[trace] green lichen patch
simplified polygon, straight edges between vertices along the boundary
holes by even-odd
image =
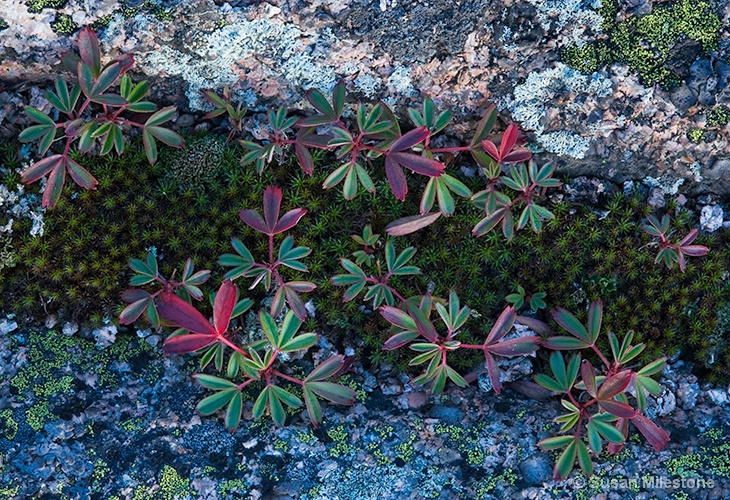
[[[668,64],[672,49],[689,40],[695,43],[700,51],[706,53],[717,48],[719,30],[721,26],[720,18],[714,13],[710,4],[704,0],[681,0],[656,6],[648,15],[631,17],[619,22],[615,21],[618,8],[615,0],[605,0],[599,10],[604,20],[602,27],[606,37],[596,40],[590,41],[582,46],[568,46],[563,49],[562,56],[565,63],[582,72],[588,73],[597,71],[616,62],[626,63],[646,87],[658,84],[663,88],[669,88],[681,82],[683,76]]]
[[[712,128],[719,127],[723,127],[730,122],[730,108],[726,106],[722,105],[718,105],[711,110],[707,116],[707,126]]]
[[[50,24],[51,28],[57,35],[64,36],[69,36],[76,32],[80,27],[75,23],[70,15],[64,14],[57,14],[54,20]]]
[[[691,143],[698,144],[705,141],[705,136],[704,131],[700,128],[693,128],[688,131],[687,137]]]
[[[29,13],[38,13],[45,9],[59,9],[65,6],[68,2],[68,0],[26,0],[25,3]]]

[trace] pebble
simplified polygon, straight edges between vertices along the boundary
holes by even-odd
[[[437,404],[432,407],[429,413],[430,417],[439,419],[443,424],[450,425],[459,425],[465,416],[465,412],[458,408],[446,406],[441,404]]]
[[[730,399],[727,391],[719,389],[711,389],[707,391],[707,395],[712,402],[716,405],[722,405],[727,404]]]
[[[57,318],[55,314],[51,314],[46,318],[45,323],[45,327],[49,329],[52,329],[57,323]]]
[[[178,128],[187,128],[192,126],[195,124],[196,118],[193,114],[182,114],[175,122]]]
[[[666,202],[664,198],[664,191],[660,188],[656,187],[652,188],[647,202],[651,206],[656,209],[658,208],[662,208],[666,206]]]
[[[536,453],[520,463],[519,468],[525,482],[530,485],[539,485],[551,479],[552,475],[553,462],[550,457],[542,453]]]
[[[700,225],[702,230],[710,232],[713,232],[722,227],[723,222],[724,212],[720,205],[707,205],[702,208],[700,219]]]
[[[694,408],[696,404],[697,396],[699,395],[700,389],[699,385],[696,381],[696,377],[692,376],[685,380],[680,381],[677,388],[677,399],[682,409],[686,410],[690,410]],[[693,379],[695,380],[694,382],[690,381]]]
[[[71,336],[78,332],[79,328],[78,324],[74,322],[69,322],[65,323],[62,329],[62,333],[67,336]]]
[[[694,106],[697,102],[697,95],[684,83],[682,86],[678,87],[671,92],[669,98],[672,103],[681,113],[686,113],[690,107]]]
[[[98,328],[92,331],[92,335],[96,341],[97,348],[103,349],[112,345],[116,339],[117,327],[114,325],[107,325],[100,328]]]
[[[0,320],[0,335],[5,335],[19,328],[17,322],[5,318]]]

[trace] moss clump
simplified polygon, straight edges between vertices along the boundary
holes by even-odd
[[[717,106],[711,110],[707,117],[707,127],[723,127],[730,122],[730,108],[721,104],[720,106]]]
[[[0,31],[4,30],[8,28],[9,28],[9,24],[2,18],[0,18]]]
[[[182,149],[176,150],[166,149],[168,157],[166,169],[164,176],[166,181],[181,187],[191,187],[207,184],[219,178],[225,165],[225,138],[208,134],[207,136],[189,138]]]
[[[65,6],[68,2],[68,0],[26,0],[25,4],[26,4],[29,13],[38,13],[47,8],[54,9],[59,9]]]
[[[718,34],[721,24],[719,17],[713,12],[710,4],[704,0],[679,0],[670,4],[663,4],[656,7],[649,14],[639,17],[632,17],[620,22],[616,22],[617,4],[615,0],[605,0],[599,12],[603,17],[602,29],[606,36],[602,39],[591,41],[581,47],[573,46],[564,47],[562,57],[565,63],[579,71],[589,73],[616,62],[628,64],[633,72],[637,74],[643,85],[650,86],[658,84],[663,88],[670,88],[680,83],[683,77],[667,65],[672,48],[684,40],[695,41],[705,53],[717,48]]]
[[[57,14],[54,20],[50,24],[52,30],[58,35],[63,36],[67,36],[71,35],[79,29],[79,26],[75,23],[70,15],[64,14]]]
[[[183,479],[174,468],[168,465],[165,465],[161,473],[159,481],[161,493],[164,500],[171,500],[193,494],[193,490],[190,486],[190,479]]]
[[[693,128],[688,131],[687,137],[691,143],[698,144],[705,140],[705,135],[703,130],[699,128]]]

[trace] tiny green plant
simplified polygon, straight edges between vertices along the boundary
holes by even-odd
[[[648,215],[646,223],[642,224],[642,229],[647,233],[659,239],[659,241],[655,241],[649,244],[660,247],[654,263],[663,262],[668,268],[672,268],[675,263],[679,266],[680,270],[684,273],[686,268],[686,260],[685,256],[703,256],[707,254],[709,250],[706,246],[692,244],[697,237],[699,232],[697,228],[689,232],[686,236],[676,243],[672,243],[669,239],[672,234],[670,230],[671,217],[666,213],[662,218],[661,222],[653,215]]]
[[[293,384],[301,390],[310,420],[317,427],[322,421],[322,409],[318,397],[340,404],[349,405],[354,404],[355,394],[351,388],[326,380],[338,374],[345,365],[344,356],[333,356],[321,363],[303,379],[292,376],[281,366],[280,355],[307,350],[316,344],[318,337],[315,333],[297,333],[302,323],[290,310],[286,315],[280,328],[267,312],[260,312],[259,319],[265,338],[242,346],[237,345],[233,340],[237,329],[231,327],[231,319],[235,316],[239,290],[230,279],[225,279],[214,298],[212,323],[190,304],[172,293],[162,292],[157,305],[160,316],[167,322],[181,328],[163,342],[163,354],[168,355],[181,354],[209,348],[204,357],[203,368],[226,347],[232,350],[226,369],[226,378],[200,373],[193,375],[197,382],[216,393],[201,400],[197,408],[202,415],[210,415],[226,407],[225,425],[232,433],[239,425],[243,407],[243,390],[254,382],[264,386],[253,404],[253,418],[258,419],[267,411],[276,425],[284,425],[286,416],[284,406],[295,408],[302,406],[303,401],[288,388]],[[215,343],[218,347],[210,350]],[[222,368],[222,354],[221,361],[218,367]]]
[[[343,258],[340,265],[349,273],[331,277],[331,283],[336,286],[349,286],[342,297],[344,302],[352,300],[367,286],[368,288],[363,300],[367,301],[372,299],[374,308],[378,307],[384,303],[390,306],[395,305],[395,298],[405,303],[405,299],[387,282],[393,276],[400,276],[420,274],[420,268],[408,264],[415,254],[416,248],[408,247],[398,255],[392,242],[385,242],[385,270],[380,258],[371,261],[372,252],[370,247],[378,241],[379,235],[373,235],[371,229],[368,225],[364,230],[362,237],[355,235],[351,237],[364,246],[364,249],[353,253],[356,258],[356,262]],[[360,266],[366,264],[371,270],[373,275],[368,275]]]
[[[241,220],[253,229],[268,236],[269,251],[267,262],[261,263],[255,261],[253,256],[240,239],[232,238],[232,246],[237,254],[223,254],[218,261],[221,265],[234,268],[226,273],[225,278],[234,280],[240,277],[254,278],[250,290],[262,282],[267,291],[274,282],[277,288],[271,307],[271,314],[275,317],[281,313],[286,302],[300,320],[306,319],[307,313],[304,303],[299,294],[313,291],[317,287],[314,283],[303,281],[285,281],[279,270],[282,265],[301,272],[307,272],[307,266],[300,261],[312,252],[310,248],[302,246],[294,247],[294,240],[289,235],[280,245],[276,259],[274,253],[274,236],[294,227],[308,211],[300,208],[291,210],[279,218],[282,193],[280,188],[271,185],[265,189],[263,197],[264,205],[264,216],[252,209],[241,210],[240,215]]]
[[[243,134],[243,119],[248,110],[239,103],[235,108],[232,102],[229,86],[227,84],[222,91],[222,96],[211,90],[205,90],[203,93],[205,98],[214,105],[215,109],[203,116],[203,119],[210,119],[225,114],[227,114],[231,126],[231,130],[228,135],[226,142],[229,142],[235,134]]]
[[[520,285],[518,285],[516,291],[506,296],[505,300],[514,306],[515,310],[519,310],[525,303],[529,304],[530,309],[537,311],[546,307],[545,301],[544,300],[547,295],[546,292],[527,293],[525,289]]]
[[[554,419],[563,435],[544,439],[537,445],[546,450],[563,450],[556,463],[553,474],[556,479],[564,479],[569,475],[577,458],[581,468],[586,475],[592,475],[592,464],[589,449],[597,457],[603,449],[603,440],[608,442],[608,453],[615,454],[621,450],[628,435],[630,422],[634,425],[654,449],[660,452],[669,440],[668,434],[643,414],[646,409],[648,393],[657,396],[661,393],[661,387],[651,376],[662,371],[667,358],[659,358],[637,371],[625,366],[643,351],[644,344],[632,345],[633,333],[629,332],[620,344],[618,338],[610,331],[608,335],[613,361],[609,360],[597,347],[603,315],[603,307],[601,301],[592,303],[589,310],[587,327],[573,315],[562,307],[552,311],[552,318],[572,336],[555,336],[542,341],[545,348],[556,350],[551,354],[549,362],[553,377],[543,374],[535,374],[535,381],[546,389],[563,395],[562,405],[569,412]],[[586,359],[581,360],[580,354],[572,356],[567,364],[560,350],[592,349],[604,365],[598,370]],[[628,396],[630,383],[635,390],[635,407],[630,405]]]
[[[21,177],[25,183],[30,184],[48,175],[48,182],[43,195],[42,206],[53,207],[59,202],[67,171],[76,184],[87,189],[95,189],[98,182],[90,173],[70,156],[70,149],[73,143],[78,140],[78,150],[84,153],[89,152],[97,139],[101,144],[100,154],[107,154],[114,148],[119,155],[124,151],[125,139],[123,130],[131,126],[141,129],[145,149],[149,162],[155,164],[157,157],[156,139],[172,147],[182,147],[183,141],[182,136],[160,125],[174,117],[176,107],[168,107],[158,110],[156,105],[144,99],[151,87],[145,80],[134,85],[127,73],[135,63],[132,54],[121,54],[102,66],[99,42],[94,32],[88,27],[78,33],[78,43],[79,53],[66,53],[62,60],[65,66],[77,75],[78,82],[69,87],[62,77],[55,81],[55,92],[49,90],[44,94],[53,107],[68,119],[57,122],[45,113],[31,106],[25,106],[26,113],[37,124],[27,128],[20,133],[19,140],[23,142],[39,141],[38,155],[43,157],[53,145],[60,129],[65,140],[61,152],[44,158],[34,163],[24,171]],[[139,114],[152,114],[143,122],[136,120]],[[119,93],[108,92],[115,84],[119,84]],[[94,116],[91,105],[100,106],[100,110]]]
[[[413,297],[403,303],[404,309],[385,305],[380,307],[380,313],[394,328],[394,334],[385,342],[383,349],[392,350],[410,344],[410,348],[419,354],[410,361],[411,366],[428,362],[426,371],[411,382],[415,384],[424,384],[432,381],[431,393],[437,394],[443,391],[447,378],[462,388],[468,385],[465,379],[448,364],[447,355],[459,349],[476,349],[484,351],[485,363],[492,386],[497,393],[501,392],[501,373],[494,356],[510,357],[534,353],[540,345],[540,338],[536,336],[527,336],[504,340],[505,335],[510,331],[517,317],[513,306],[504,309],[492,327],[483,344],[475,345],[462,343],[456,339],[460,330],[470,317],[470,308],[461,306],[457,294],[452,291],[449,296],[448,305],[445,301],[429,296]],[[430,317],[434,307],[446,328],[446,333],[439,334]],[[411,343],[421,337],[422,341]]]
[[[194,273],[194,265],[192,259],[188,258],[183,267],[180,282],[174,279],[175,273],[168,279],[159,273],[156,256],[152,252],[148,252],[145,260],[135,259],[130,260],[129,266],[135,273],[130,280],[130,285],[136,287],[154,283],[161,287],[156,291],[151,293],[141,288],[133,288],[125,291],[122,295],[122,300],[129,304],[121,313],[119,319],[120,324],[132,324],[144,313],[153,328],[159,328],[161,324],[155,301],[162,293],[175,293],[189,303],[192,299],[199,301],[203,296],[199,286],[205,283],[210,277],[210,271],[205,269]]]

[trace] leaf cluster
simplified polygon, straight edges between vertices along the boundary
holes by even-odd
[[[659,239],[658,243],[655,240],[654,245],[659,245],[659,251],[655,259],[655,263],[662,262],[670,269],[676,262],[683,274],[686,269],[686,256],[702,256],[707,254],[709,250],[706,246],[692,244],[699,234],[699,230],[696,228],[691,231],[676,243],[672,243],[669,239],[672,233],[670,229],[671,218],[667,213],[662,217],[661,222],[655,216],[651,214],[647,216],[647,221],[641,226],[644,231],[654,237]]]

